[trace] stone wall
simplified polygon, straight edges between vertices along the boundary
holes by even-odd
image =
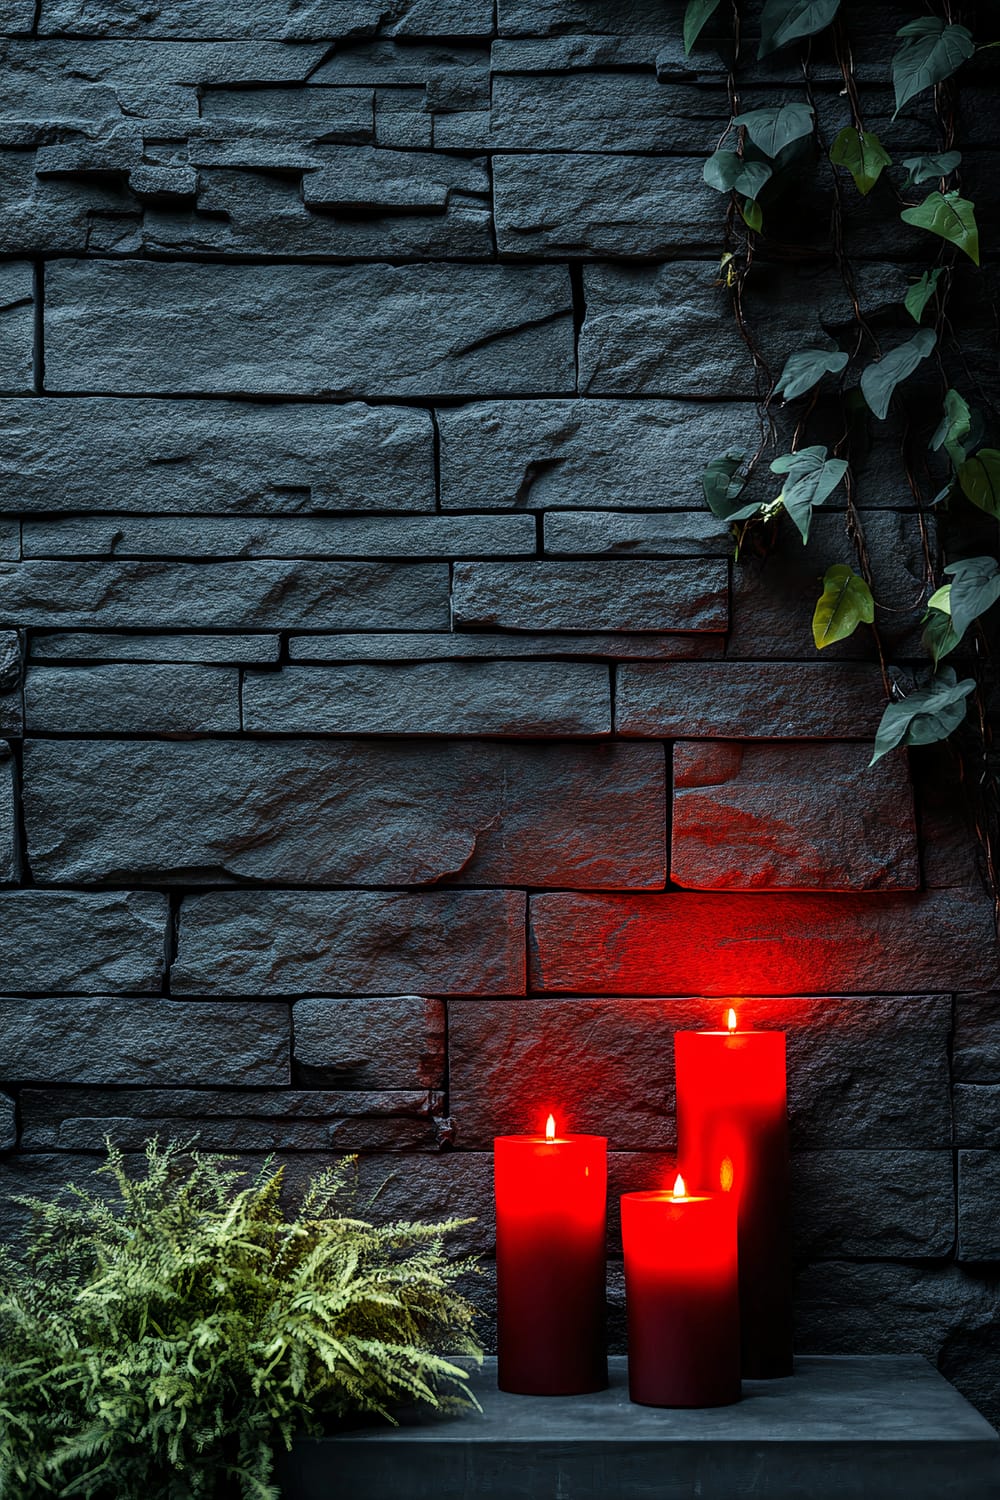
[[[3,1188],[39,1191],[90,1171],[106,1132],[135,1152],[154,1130],[245,1154],[280,1152],[293,1185],[333,1154],[358,1150],[383,1212],[478,1215],[469,1243],[491,1254],[490,1145],[495,1131],[535,1127],[550,1107],[573,1127],[611,1135],[613,1191],[664,1181],[674,1144],[671,1031],[714,1021],[735,994],[748,1021],[789,1031],[801,1349],[926,1352],[988,1413],[1000,1418],[1000,1009],[991,913],[948,753],[896,754],[866,771],[883,685],[867,638],[815,653],[808,622],[824,567],[851,558],[838,501],[818,518],[808,551],[794,534],[733,566],[730,537],[703,507],[697,478],[708,458],[755,432],[752,371],[717,277],[723,206],[700,177],[729,113],[713,53],[683,57],[677,0],[498,0],[383,0],[0,0],[4,88],[0,94],[0,736],[0,1121]],[[925,587],[918,521],[891,442],[859,477],[863,519],[882,580],[886,632],[904,668],[918,653],[909,612]],[[759,265],[759,339],[773,359],[851,316],[834,275],[807,253]],[[845,203],[865,313],[891,331],[915,246],[888,191]],[[866,108],[896,156],[933,140],[927,95],[891,124],[885,66],[894,29],[915,7],[847,5]],[[985,65],[967,70],[961,131],[985,242],[997,243],[996,122]],[[750,65],[743,104],[780,100],[801,87],[794,55]],[[845,121],[836,72],[818,45],[813,67],[823,129]],[[964,289],[970,356],[993,362],[981,279]],[[621,1271],[612,1260],[611,1299],[620,1343]]]

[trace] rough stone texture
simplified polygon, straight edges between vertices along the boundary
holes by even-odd
[[[453,620],[458,627],[564,631],[577,630],[585,619],[589,627],[603,630],[723,632],[728,624],[728,571],[722,560],[672,563],[626,562],[548,562],[522,566],[499,563],[464,563],[456,565],[453,575]]]
[[[177,958],[171,973],[173,992],[204,995],[302,995],[320,990],[378,996],[395,990],[437,994],[514,994],[524,992],[524,895],[518,892],[489,891],[420,895],[362,892],[233,892],[191,897],[182,904]]]
[[[46,36],[57,34],[105,36],[215,37],[325,40],[378,31],[390,36],[489,36],[493,29],[493,8],[482,0],[414,0],[392,6],[390,13],[380,0],[328,0],[323,6],[300,6],[293,0],[241,0],[237,3],[198,0],[82,0],[43,0],[39,34]],[[30,14],[18,10],[20,31],[30,29]],[[7,0],[7,4],[20,4],[20,0]]]
[[[996,1321],[1000,1313],[1000,1279],[995,1274],[974,1276],[955,1266],[932,1268],[872,1261],[860,1263],[826,1262],[807,1269],[799,1278],[796,1311],[798,1333],[804,1347],[840,1354],[864,1344],[869,1353],[916,1352],[928,1357],[996,1422],[1000,1415],[996,1394],[1000,1372],[996,1341]]]
[[[131,626],[183,627],[192,620],[192,598],[196,598],[199,625],[229,628],[446,628],[448,623],[448,571],[446,565],[259,561],[213,563],[210,567],[164,560],[95,564],[76,559],[0,565],[0,592],[5,620],[34,627]]]
[[[31,663],[95,662],[99,661],[160,663],[165,662],[193,662],[218,665],[277,665],[280,652],[280,638],[276,636],[232,635],[169,635],[86,632],[40,632],[32,635],[30,646]]]
[[[20,543],[20,522],[16,519],[0,519],[0,560],[16,560],[21,556]]]
[[[466,517],[396,516],[388,518],[329,517],[245,519],[130,518],[113,515],[78,517],[24,524],[23,557],[30,558],[92,557],[275,558],[372,558],[531,557],[535,552],[535,527],[530,517]]]
[[[725,525],[704,509],[700,511],[627,512],[616,511],[547,512],[544,516],[544,549],[547,556],[704,557],[726,558],[732,555],[732,540]]]
[[[22,687],[24,648],[21,633],[14,631],[0,630],[0,732],[14,736],[21,736],[23,732],[23,700]]]
[[[16,882],[20,873],[20,857],[17,818],[17,792],[16,767],[8,744],[0,740],[0,886]]]
[[[960,994],[957,998],[953,1062],[955,1078],[964,1082],[981,1083],[1000,1082],[1000,990],[993,989],[982,993]]]
[[[809,1260],[849,1256],[885,1256],[917,1260],[943,1258],[953,1249],[954,1235],[953,1173],[951,1155],[947,1150],[931,1151],[887,1150],[870,1151],[807,1151],[794,1159],[792,1182],[795,1251],[800,1258]]]
[[[235,669],[221,667],[129,663],[83,667],[30,667],[25,680],[25,719],[28,732],[179,734],[238,731],[240,727],[239,682]]]
[[[10,995],[133,993],[157,992],[164,970],[168,912],[166,897],[152,892],[85,893],[68,891],[8,890],[0,893],[0,993]],[[68,1045],[66,1037],[55,1042]]]
[[[128,1000],[102,997],[70,1000],[55,999],[33,1003],[11,1000],[0,1003],[0,1076],[6,1081],[42,1083],[196,1085],[278,1085],[290,1082],[290,1021],[286,1004],[183,1004],[164,999]]]
[[[826,993],[861,988],[891,992],[905,986],[917,991],[955,985],[971,973],[990,983],[996,971],[992,909],[985,897],[973,903],[964,892],[935,891],[919,895],[761,895],[694,893],[636,896],[539,895],[531,898],[531,989],[549,993],[678,994],[693,991],[716,995]]]
[[[18,1144],[18,1136],[16,1106],[13,1098],[6,1094],[0,1094],[0,1151],[10,1151]]]
[[[714,244],[717,238],[717,206],[706,197],[702,175],[703,159],[611,154],[541,154],[496,157],[494,172],[495,212],[499,250],[507,255],[668,255]],[[536,82],[546,89],[550,80],[540,77]],[[645,122],[638,120],[636,129],[642,131]]]
[[[660,746],[442,744],[430,752],[402,741],[372,744],[301,741],[289,744],[204,741],[180,744],[57,741],[26,745],[24,801],[29,858],[38,882],[177,881],[194,884],[227,880],[326,885],[512,884],[585,888],[662,887],[665,881],[665,767]]]
[[[671,1150],[675,1147],[673,1031],[717,1026],[721,1019],[719,1003],[700,999],[659,1000],[574,998],[515,1001],[458,1000],[449,1006],[450,1105],[458,1148],[488,1150],[496,1134],[538,1129],[538,1113],[557,1106],[566,1129],[607,1134],[612,1150]],[[740,1000],[740,1020],[754,1028],[785,1029],[788,1037],[790,1118],[793,1147],[824,1152],[895,1149],[941,1150],[950,1140],[949,1045],[952,1008],[948,996],[870,996],[854,998]]]
[[[815,516],[807,547],[787,521],[740,545],[705,506],[700,475],[714,455],[759,446],[754,373],[720,270],[726,203],[701,178],[729,118],[722,5],[685,55],[682,0],[139,0],[0,0],[0,392],[0,838],[0,1179],[0,1238],[24,1221],[2,1194],[90,1180],[107,1132],[139,1163],[145,1138],[195,1135],[253,1170],[277,1151],[293,1202],[317,1167],[359,1151],[361,1191],[379,1217],[476,1215],[460,1242],[488,1258],[471,1289],[493,1321],[491,1143],[497,1129],[537,1128],[548,1109],[612,1139],[609,1305],[614,1347],[625,1348],[617,1193],[673,1180],[673,1028],[718,1024],[733,997],[746,1023],[787,1033],[802,1350],[924,1353],[1000,1421],[1000,1245],[997,1240],[1000,979],[974,819],[949,746],[922,748],[862,770],[886,696],[871,630],[816,653],[809,624],[823,572],[854,557],[843,485]],[[997,16],[978,1],[963,11],[980,47],[957,77],[962,193],[975,200],[985,263],[955,265],[948,311],[969,369],[946,338],[885,422],[844,421],[834,379],[803,401],[771,403],[776,451],[821,442],[848,455],[875,583],[880,637],[904,692],[923,668],[919,620],[938,555],[995,551],[995,528],[962,502],[928,508],[949,467],[927,443],[939,420],[941,380],[997,405]],[[913,333],[902,296],[938,250],[899,219],[900,162],[939,140],[932,90],[894,114],[889,68],[913,0],[840,0],[863,116],[897,164],[864,199],[842,173],[843,234],[864,319],[884,352]],[[743,301],[767,388],[789,351],[830,339],[858,352],[843,377],[849,391],[871,354],[829,253],[833,178],[805,160],[785,198],[770,191]],[[799,45],[756,57],[762,0],[747,0],[737,84],[743,110],[804,97]],[[809,41],[810,94],[827,144],[849,117],[830,29]],[[767,502],[778,492],[765,446],[745,499]]]
[[[33,275],[31,264],[23,262],[0,262],[0,394],[17,394],[32,390],[34,377],[34,320]]]
[[[287,668],[279,674],[247,673],[243,698],[244,729],[255,732],[282,733],[304,732],[429,735],[465,734],[542,736],[607,734],[610,729],[610,686],[606,669],[597,665],[499,662],[475,665],[453,662],[406,666],[347,666],[340,668]]]
[[[987,1148],[1000,1151],[1000,1083],[971,1085],[956,1084],[953,1091],[956,1141],[960,1147]]]
[[[363,661],[399,662],[408,661],[560,658],[565,657],[611,660],[701,660],[723,657],[724,636],[707,634],[601,633],[584,632],[568,634],[520,632],[516,633],[456,632],[447,633],[335,634],[290,637],[289,654],[292,661],[346,662]]]
[[[51,397],[45,401],[11,401],[4,406],[4,441],[0,458],[0,512],[71,512],[250,513],[290,516],[333,510],[422,512],[434,510],[433,431],[427,412],[393,406],[265,404],[231,402]]]
[[[698,479],[707,450],[714,453],[740,443],[751,448],[756,437],[753,410],[740,404],[690,406],[679,402],[562,400],[558,401],[477,402],[440,413],[442,502],[444,509],[511,510],[651,508],[690,509],[700,504]]]
[[[615,726],[619,733],[632,736],[768,739],[843,739],[865,736],[873,739],[882,713],[881,681],[877,667],[848,664],[788,664],[727,662],[663,667],[641,663],[618,668]]]
[[[869,770],[870,747],[842,743],[786,746],[734,741],[678,741],[673,750],[673,810],[671,826],[671,880],[693,889],[776,890],[913,890],[919,887],[920,875],[912,790],[904,761],[889,756]]]
[[[332,1084],[373,1089],[440,1088],[444,1085],[446,1020],[442,1001],[413,996],[360,999],[308,998],[293,1005],[294,1059],[299,1074],[311,1084]]]
[[[958,1152],[958,1260],[1000,1262],[1000,1217],[996,1211],[1000,1190],[1000,1151],[974,1150],[965,1149]]]
[[[727,645],[727,655],[734,658],[792,660],[797,657],[815,661],[810,627],[818,591],[818,581],[830,566],[847,558],[843,516],[832,512],[818,512],[810,529],[810,545],[805,549],[797,533],[783,532],[765,557],[749,556],[733,572],[733,626]],[[879,630],[884,649],[895,659],[926,659],[911,604],[924,590],[926,559],[920,518],[910,513],[868,510],[863,524],[868,545],[881,560],[879,576]],[[858,659],[878,660],[872,633],[864,626],[847,639],[822,648],[825,660]],[[933,546],[935,531],[933,520],[922,520]],[[873,473],[869,483],[877,486],[880,477]]]
[[[233,1151],[425,1150],[439,1144],[441,1095],[429,1090],[306,1090],[282,1088],[233,1090],[28,1088],[21,1090],[22,1144],[29,1150],[102,1151],[105,1136],[111,1133],[124,1150],[139,1151],[154,1130],[164,1138],[182,1136],[196,1128],[203,1149]]]
[[[580,391],[595,393],[677,397],[752,397],[753,371],[713,260],[696,261],[673,261],[657,266],[597,264],[584,267],[586,318],[580,333]],[[846,334],[851,322],[850,302],[838,280],[815,268],[799,269],[792,275],[775,265],[765,268],[754,286],[763,327],[761,353],[778,371],[789,354],[816,340],[818,327],[833,337]],[[904,266],[875,264],[859,270],[858,293],[863,312],[884,328],[888,319],[893,341],[905,338],[905,324],[897,320],[898,306],[913,275]]]
[[[566,271],[554,268],[426,266],[378,267],[242,267],[145,263],[61,262],[48,268],[46,304],[46,376],[53,391],[254,394],[391,395],[462,395],[569,391],[574,380],[570,287]],[[292,331],[301,325],[310,331],[305,342]]]

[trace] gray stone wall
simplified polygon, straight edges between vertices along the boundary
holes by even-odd
[[[837,502],[818,517],[807,552],[794,534],[734,566],[730,539],[702,506],[697,478],[708,458],[755,432],[752,371],[717,278],[722,209],[700,172],[729,114],[716,60],[682,55],[678,0],[350,0],[0,0],[0,738],[0,1181],[6,1191],[43,1191],[90,1171],[108,1133],[131,1153],[156,1131],[247,1156],[279,1152],[293,1187],[330,1156],[356,1151],[383,1213],[476,1215],[466,1239],[487,1258],[477,1294],[490,1306],[490,1140],[555,1108],[569,1126],[610,1134],[613,1192],[663,1182],[674,1146],[671,1031],[711,1022],[735,995],[748,1022],[788,1029],[801,1349],[926,1352],[993,1418],[1000,1417],[1000,1004],[991,910],[947,750],[865,766],[883,702],[880,671],[862,634],[817,657],[807,628],[821,572],[851,556]],[[918,652],[909,613],[924,584],[921,532],[890,441],[860,476],[859,502],[889,611],[887,636],[905,671]],[[761,261],[754,294],[769,358],[851,320],[835,277],[806,254]],[[889,193],[846,205],[865,314],[891,329],[914,253]],[[927,95],[891,124],[885,60],[908,6],[847,6],[866,109],[895,151],[929,148]],[[968,69],[960,127],[985,243],[997,244],[996,119],[986,62]],[[748,69],[744,108],[801,87],[788,52]],[[996,364],[980,280],[963,290],[969,357]],[[819,46],[813,68],[823,128],[844,123],[837,74]],[[620,1345],[622,1286],[613,1224],[610,1293]]]

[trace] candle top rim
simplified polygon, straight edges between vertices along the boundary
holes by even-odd
[[[676,1196],[670,1188],[638,1190],[620,1195],[623,1203],[626,1199],[649,1201],[657,1201],[680,1204],[684,1203],[701,1202],[728,1201],[727,1195],[722,1193],[712,1193],[694,1192],[686,1193],[682,1196]]]
[[[580,1133],[571,1133],[561,1134],[554,1137],[549,1137],[544,1134],[507,1134],[494,1137],[494,1144],[501,1142],[511,1142],[551,1146],[571,1144],[583,1142],[601,1142],[607,1145],[608,1137],[603,1135]]]
[[[757,1029],[739,1028],[732,1030],[720,1028],[712,1028],[687,1031],[682,1030],[677,1032],[677,1035],[722,1037],[727,1038],[737,1038],[767,1036],[787,1036],[787,1032],[777,1028],[761,1028]]]

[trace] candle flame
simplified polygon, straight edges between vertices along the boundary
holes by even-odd
[[[554,1115],[550,1113],[548,1116],[545,1127],[545,1135],[547,1140],[554,1140],[556,1136],[556,1123]]]
[[[719,1174],[720,1186],[723,1192],[727,1193],[732,1190],[735,1177],[734,1165],[732,1160],[728,1155],[720,1162],[720,1172]]]
[[[727,1016],[727,1027],[729,1032],[734,1032],[737,1028],[737,1016],[734,1008],[730,1007]]]
[[[678,1171],[673,1187],[673,1196],[676,1198],[683,1198],[687,1196],[686,1184],[682,1175]]]

